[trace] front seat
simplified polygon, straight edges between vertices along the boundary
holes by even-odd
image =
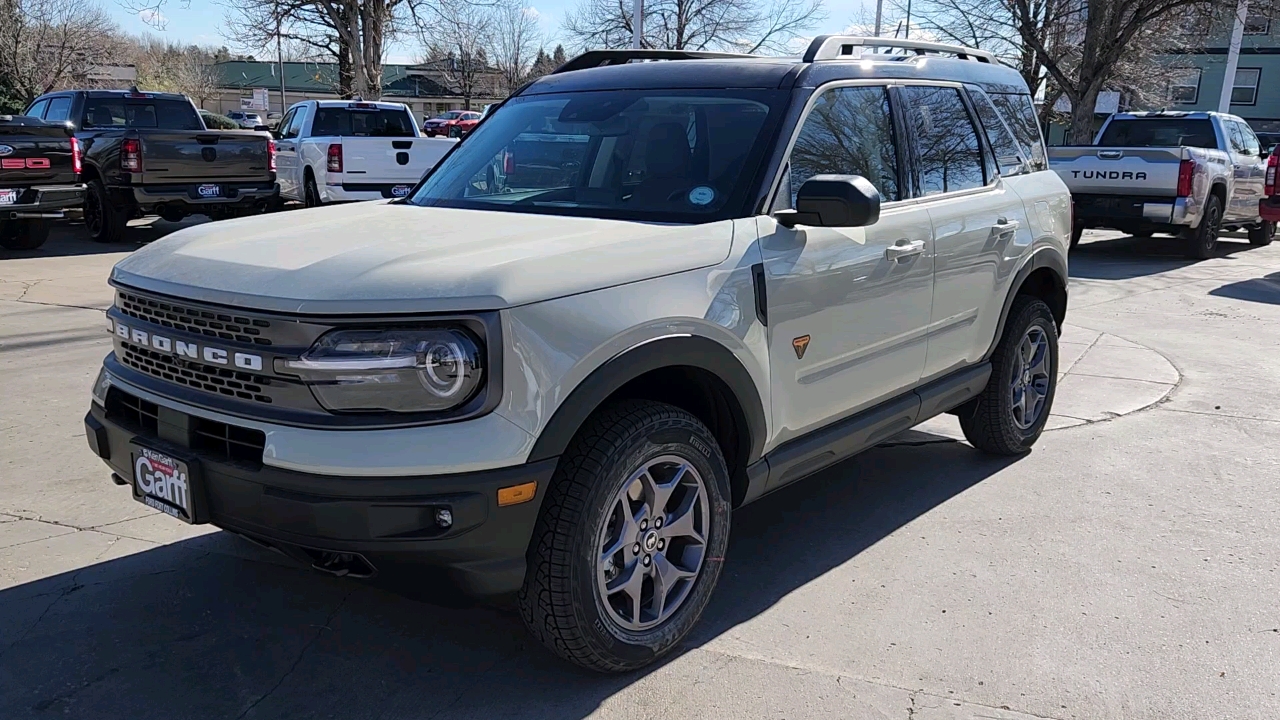
[[[646,177],[636,187],[632,194],[630,202],[636,205],[659,205],[667,203],[669,197],[688,189],[690,182],[691,158],[686,129],[675,121],[653,125],[646,137],[644,154]]]

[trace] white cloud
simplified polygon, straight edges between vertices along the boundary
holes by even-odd
[[[168,18],[161,12],[158,9],[150,8],[139,11],[137,15],[143,22],[149,25],[162,28],[167,24]]]
[[[522,9],[523,14],[533,20],[536,21],[540,20],[541,14],[536,7],[530,6]]]

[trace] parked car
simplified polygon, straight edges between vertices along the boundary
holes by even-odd
[[[226,116],[220,115],[207,110],[200,109],[199,114],[207,129],[214,130],[235,130],[240,129],[239,123]]]
[[[349,101],[312,101],[297,103],[287,112],[277,133],[278,169],[281,194],[284,199],[301,201],[309,207],[329,203],[403,197],[456,142],[424,138],[418,135],[413,116],[403,103]]]
[[[276,130],[279,126],[280,121],[283,115],[281,112],[272,111],[272,112],[267,113],[266,120],[266,124],[270,130]]]
[[[425,121],[422,127],[422,133],[428,137],[442,136],[451,137],[460,137],[476,125],[482,117],[480,112],[456,110],[451,110]]]
[[[732,511],[941,413],[953,412],[974,447],[998,455],[1024,454],[1040,437],[1053,403],[1058,371],[1057,336],[1066,315],[1070,198],[1065,184],[1046,166],[1031,96],[1020,74],[983,50],[887,38],[822,36],[799,58],[754,58],[688,51],[589,51],[522,89],[441,162],[407,199],[264,216],[184,229],[121,260],[111,272],[113,352],[105,359],[85,421],[88,443],[135,499],[187,523],[210,523],[256,539],[326,572],[362,577],[406,562],[427,565],[474,596],[515,597],[528,630],[556,654],[595,671],[627,671],[650,664],[678,647],[696,625],[724,568]],[[862,48],[888,46],[907,54],[861,54]]]
[[[63,122],[46,122],[38,118],[18,116],[0,115],[0,248],[26,250],[38,248],[46,241],[51,221],[64,217],[64,210],[83,203],[84,187],[79,180],[81,165],[80,148],[71,127]]]
[[[1262,198],[1265,167],[1260,142],[1247,123],[1234,115],[1206,112],[1115,113],[1103,124],[1093,145],[1049,148],[1049,162],[1072,191],[1074,206],[1073,246],[1085,228],[1106,227],[1142,237],[1168,232],[1182,238],[1187,256],[1202,259],[1213,255],[1221,229],[1248,228],[1250,243],[1266,244],[1275,233],[1275,223],[1259,216],[1259,203]]]
[[[84,212],[85,227],[96,242],[114,242],[122,239],[128,219],[156,214],[172,222],[193,214],[203,214],[216,219],[260,211],[278,201],[273,142],[269,134],[244,131],[208,131],[191,101],[182,94],[139,92],[135,90],[78,90],[54,92],[40,97],[26,110],[28,115],[72,123],[82,148],[86,189]]]
[[[258,112],[233,110],[228,112],[226,116],[236,122],[240,128],[254,130],[265,126],[262,116]]]

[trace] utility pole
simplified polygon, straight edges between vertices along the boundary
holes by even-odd
[[[275,8],[277,48],[280,77],[281,115],[282,118],[287,109],[287,102],[285,92],[286,85],[285,76],[285,71],[282,48],[282,16],[278,2]]]
[[[881,33],[882,23],[883,0],[877,0],[876,9],[874,31],[874,36],[879,37]]]
[[[633,36],[632,47],[635,49],[642,49],[642,44],[643,4],[643,0],[634,0],[633,9]]]
[[[1237,7],[1232,34],[1227,56],[1227,61],[1223,79],[1223,84],[1218,107],[1218,112],[1227,113],[1230,109],[1232,92],[1234,85],[1244,26],[1246,21],[1248,6],[1248,0],[1239,0]]]

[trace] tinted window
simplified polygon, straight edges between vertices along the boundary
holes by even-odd
[[[911,133],[916,145],[916,154],[922,195],[930,195],[981,187],[985,184],[981,150],[975,128],[958,90],[950,87],[925,87],[915,86],[902,89],[908,101],[908,114]]]
[[[84,127],[120,127],[199,131],[206,129],[191,103],[177,100],[136,100],[121,98],[90,98],[86,103]]]
[[[64,121],[68,120],[70,114],[71,98],[67,97],[57,97],[50,100],[44,119],[51,121]]]
[[[786,182],[791,186],[780,188],[780,193],[789,194],[792,207],[802,182],[820,174],[860,175],[869,180],[880,192],[885,201],[902,199],[898,179],[898,157],[887,90],[880,87],[847,87],[831,89],[822,93],[807,116],[792,148]]]
[[[740,212],[752,177],[766,146],[766,125],[771,116],[767,100],[782,102],[783,94],[758,91],[608,91],[516,97],[481,125],[427,179],[412,200],[413,204],[671,222],[702,222]]]
[[[1047,159],[1034,105],[1029,94],[989,92],[989,98],[997,109],[1021,147],[1025,158],[1029,161],[1029,170],[1035,171],[1048,169]]]
[[[414,125],[411,117],[405,110],[393,109],[365,109],[322,107],[318,111],[310,133],[314,136],[367,136],[390,137],[414,137]]]
[[[25,115],[31,117],[42,118],[45,113],[48,104],[48,100],[40,100],[32,105],[26,112]]]
[[[1174,118],[1113,118],[1100,138],[1097,145],[1116,147],[1165,147],[1186,146],[1217,149],[1218,145],[1210,119]]]
[[[1009,129],[1001,119],[998,112],[984,92],[971,90],[969,94],[988,141],[994,153],[999,171],[1002,176],[1010,176],[1027,171],[1022,151]]]

